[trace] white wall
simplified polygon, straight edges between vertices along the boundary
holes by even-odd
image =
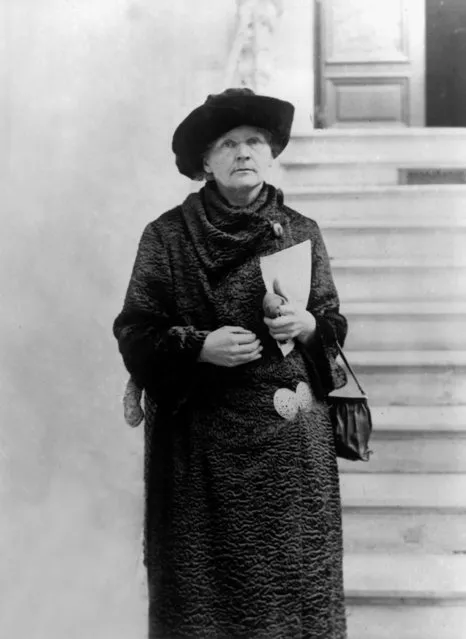
[[[1,44],[0,190],[1,200],[0,293],[1,297],[0,368],[0,551],[3,559],[0,574],[0,636],[12,639],[134,638],[144,636],[145,612],[132,600],[141,518],[141,431],[132,431],[123,423],[120,400],[126,376],[110,328],[120,309],[140,233],[147,222],[183,199],[191,183],[177,174],[170,148],[172,131],[183,115],[208,93],[216,90],[226,59],[235,13],[235,0],[12,0],[0,6],[1,18],[5,18]]]

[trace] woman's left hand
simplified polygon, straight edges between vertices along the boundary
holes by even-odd
[[[280,316],[274,319],[265,317],[264,320],[269,329],[271,336],[279,342],[284,342],[294,338],[304,343],[311,339],[315,331],[316,323],[314,316],[303,307],[290,302],[287,302],[280,307]]]

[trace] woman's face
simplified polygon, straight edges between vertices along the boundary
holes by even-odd
[[[267,171],[271,167],[273,160],[271,148],[264,133],[259,129],[249,126],[240,126],[231,130],[216,140],[208,151],[204,160],[204,169],[207,174],[212,175],[220,189],[226,196],[255,191],[264,182]]]

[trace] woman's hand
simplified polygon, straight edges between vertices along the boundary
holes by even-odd
[[[296,339],[304,344],[311,339],[315,331],[316,323],[314,316],[303,307],[288,302],[280,306],[280,316],[274,319],[265,317],[264,321],[268,327],[270,333],[273,338],[280,342],[285,342],[291,339]]]
[[[254,333],[240,327],[225,326],[210,333],[206,338],[202,349],[199,356],[199,361],[225,367],[234,367],[254,361],[261,358],[262,346]]]

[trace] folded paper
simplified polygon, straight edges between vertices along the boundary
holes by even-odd
[[[291,247],[260,258],[260,267],[266,290],[271,293],[278,292],[274,288],[274,281],[278,282],[281,291],[291,303],[307,307],[311,288],[312,266],[312,251],[311,241],[307,240]],[[294,347],[294,341],[290,340],[283,344],[278,344],[284,356],[290,353]]]

